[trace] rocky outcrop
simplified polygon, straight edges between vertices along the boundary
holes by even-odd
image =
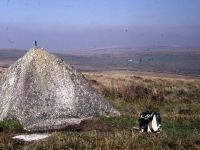
[[[108,101],[100,94],[96,90],[92,88],[83,75],[61,59],[49,53],[41,48],[33,48],[26,53],[23,57],[19,59],[12,65],[8,69],[1,79],[0,86],[0,120],[7,119],[18,119],[25,129],[30,131],[41,130],[57,129],[65,127],[69,125],[78,124],[83,120],[95,116],[102,116],[119,115],[120,113],[110,105]]]

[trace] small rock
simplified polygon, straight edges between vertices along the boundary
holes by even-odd
[[[20,135],[13,137],[13,139],[17,139],[22,140],[28,142],[32,141],[41,140],[46,138],[52,135],[50,134],[28,134],[26,135]]]

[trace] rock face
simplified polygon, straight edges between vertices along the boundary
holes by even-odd
[[[99,116],[120,115],[120,113],[109,104],[105,98],[94,89],[89,84],[82,74],[66,63],[62,60],[40,48],[33,48],[26,53],[23,57],[19,59],[12,65],[8,69],[1,79],[0,86],[0,120],[7,119],[18,119],[25,129],[31,131],[55,129],[59,129],[69,125],[78,124],[85,119],[94,116]]]

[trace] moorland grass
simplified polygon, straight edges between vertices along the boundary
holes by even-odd
[[[156,79],[131,76],[115,78],[111,76],[106,76],[102,75],[97,77],[91,74],[86,77],[92,81],[93,86],[106,96],[109,101],[120,111],[122,115],[117,117],[99,117],[100,122],[99,126],[107,125],[111,129],[108,131],[103,131],[93,128],[90,130],[84,130],[80,132],[63,131],[61,132],[53,132],[51,137],[40,141],[30,142],[23,142],[10,139],[13,135],[21,133],[20,131],[16,132],[13,132],[13,128],[18,128],[18,124],[16,125],[11,122],[0,122],[0,127],[4,128],[0,135],[0,149],[51,149],[49,150],[58,149],[118,149],[122,150],[129,149],[200,149],[200,102],[200,81],[191,81],[160,79]],[[157,111],[161,112],[163,132],[161,134],[151,133],[141,133],[132,127],[139,126],[137,121],[139,113],[146,110]],[[12,131],[10,132],[5,132],[5,129]],[[91,122],[90,126],[94,126]]]

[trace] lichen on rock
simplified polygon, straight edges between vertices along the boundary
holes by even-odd
[[[38,130],[58,129],[68,125],[77,124],[83,120],[97,115],[100,116],[119,115],[120,113],[110,105],[108,101],[99,93],[95,89],[91,87],[89,83],[80,72],[74,69],[71,65],[67,64],[61,59],[49,53],[42,48],[33,48],[26,53],[23,57],[19,59],[7,69],[6,73],[2,76],[0,84],[0,120],[7,119],[18,119],[25,129],[33,131]]]

